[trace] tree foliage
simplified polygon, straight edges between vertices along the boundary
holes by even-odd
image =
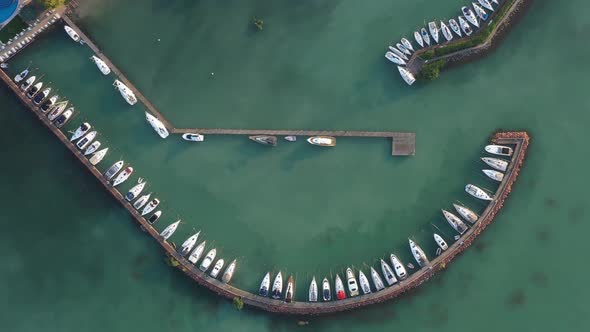
[[[41,2],[45,7],[50,8],[56,8],[66,4],[67,0],[41,0]]]

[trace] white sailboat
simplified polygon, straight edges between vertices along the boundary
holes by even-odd
[[[411,52],[414,52],[414,49],[411,43],[408,39],[402,37],[401,42],[405,48]]]
[[[187,238],[180,247],[179,253],[183,256],[187,255],[193,248],[196,243],[197,240],[200,233],[200,231]]]
[[[486,169],[482,169],[482,172],[491,179],[496,180],[494,181],[502,182],[504,177],[504,173],[494,170]]]
[[[188,259],[191,263],[196,264],[202,255],[205,249],[206,243],[206,241],[203,241],[193,250]]]
[[[487,12],[477,4],[474,2],[472,2],[472,5],[475,10],[475,12],[479,18],[480,18],[484,21],[486,21],[488,17],[488,16]]]
[[[392,254],[389,256],[394,270],[397,276],[400,280],[404,280],[408,277],[407,272],[401,261],[396,255]]]
[[[391,46],[389,46],[389,51],[398,57],[406,61],[410,59],[402,52],[395,47]]]
[[[100,149],[101,143],[102,142],[95,140],[96,141],[92,142],[84,152],[84,155],[87,156],[93,153],[98,150],[99,147]]]
[[[443,209],[441,210],[443,214],[448,223],[460,234],[464,234],[468,229],[468,227],[463,222],[460,218],[449,212]]]
[[[494,9],[490,2],[487,0],[478,0],[479,4],[485,8],[491,11],[494,11]]]
[[[64,101],[59,103],[58,103],[48,112],[47,117],[50,121],[53,121],[57,119],[64,111],[67,106],[68,102],[69,101]],[[71,107],[68,110],[73,112],[75,108]]]
[[[491,167],[499,171],[505,172],[507,169],[508,165],[508,161],[501,159],[488,157],[484,157],[480,159]]]
[[[143,190],[147,182],[141,181],[140,182],[130,189],[125,195],[125,199],[130,202],[132,201],[139,196],[139,195]]]
[[[461,9],[462,13],[468,22],[472,24],[476,27],[479,28],[479,23],[473,11],[469,8],[465,6],[464,5]]]
[[[407,84],[411,86],[416,80],[413,74],[407,69],[403,67],[399,66],[397,67],[400,74],[400,75]]]
[[[180,220],[179,220],[175,222],[166,227],[160,234],[164,239],[165,240],[166,240],[172,236],[176,230],[180,222]]]
[[[128,165],[119,175],[118,173],[117,177],[113,180],[112,185],[115,187],[121,184],[127,180],[131,175],[134,171],[133,167],[129,166]]]
[[[94,154],[89,160],[90,163],[94,166],[95,166],[102,161],[102,160],[106,155],[108,151],[108,148],[105,148],[95,153]]]
[[[435,22],[433,21],[432,21],[428,23],[428,28],[431,35],[434,41],[437,43],[439,42],[438,27],[437,27]]]
[[[270,274],[271,273],[267,272],[262,281],[259,290],[259,295],[264,297],[268,296],[268,294],[270,287]]]
[[[371,268],[371,275],[373,282],[377,292],[378,291],[383,290],[385,287],[381,278],[377,271],[372,267]]]
[[[135,209],[139,210],[140,209],[150,200],[151,194],[152,193],[147,193],[149,194],[146,194],[137,199],[133,205]]]
[[[430,43],[430,38],[428,33],[426,29],[425,28],[421,28],[420,33],[423,40],[426,45],[428,46],[432,45]]]
[[[146,119],[161,138],[165,139],[169,136],[169,132],[168,131],[162,122],[152,115],[145,111]]]
[[[94,62],[103,75],[109,75],[111,72],[110,68],[108,66],[103,60],[98,57],[94,55],[89,58]]]
[[[199,267],[199,268],[202,272],[206,272],[212,263],[215,258],[216,254],[216,250],[217,249],[213,248],[207,254],[201,263]]]
[[[397,282],[397,278],[396,278],[394,273],[390,266],[382,259],[380,261],[382,272],[388,285],[390,286],[396,283]]]
[[[389,51],[385,53],[385,58],[394,63],[398,65],[405,65],[406,63],[405,61],[397,56],[391,52],[389,52]]]
[[[67,25],[66,26],[65,24],[64,29],[69,36],[76,42],[80,42],[80,37],[76,32],[76,31]]]
[[[282,297],[282,290],[283,286],[282,281],[282,274],[280,270],[279,272],[275,278],[273,284],[272,288],[271,297],[274,299],[281,299]]]
[[[428,259],[424,252],[415,242],[410,239],[408,239],[409,241],[410,249],[416,261],[419,265],[421,267],[423,267],[428,264]]]
[[[469,184],[465,186],[465,191],[474,197],[482,200],[486,200],[490,201],[494,199],[484,191],[475,185]]]
[[[223,259],[219,259],[214,266],[210,274],[211,277],[216,278],[223,267],[224,263],[224,261]]]
[[[154,210],[160,203],[160,200],[157,198],[155,198],[147,204],[143,209],[141,213],[142,216],[147,214]]]
[[[362,270],[359,270],[359,281],[363,294],[370,294],[372,291],[368,280],[364,273],[363,274]]]
[[[424,42],[422,38],[422,37],[419,32],[415,31],[414,32],[414,38],[416,41],[420,46],[422,49],[424,46]]]
[[[409,56],[411,55],[411,51],[407,49],[404,45],[400,43],[396,43],[396,48],[398,49],[405,54]]]
[[[119,91],[122,96],[127,102],[128,104],[133,105],[137,103],[137,99],[135,95],[132,90],[123,83],[117,79],[113,82],[113,86],[115,86]]]
[[[339,275],[337,274],[336,273],[335,283],[336,299],[341,300],[345,299],[346,297],[346,295],[342,281]]]
[[[237,264],[236,259],[234,259],[229,265],[224,272],[221,279],[223,283],[228,283],[230,282],[232,278]]]
[[[465,19],[461,16],[458,17],[458,18],[460,26],[463,31],[466,35],[466,36],[470,36],[471,35],[473,31]]]
[[[458,37],[462,37],[462,35],[461,30],[459,25],[455,19],[450,19],[449,21],[449,25],[451,29]]]
[[[441,30],[443,35],[447,41],[451,41],[453,38],[453,36],[451,31],[446,24],[442,21],[440,21]]]
[[[468,221],[473,224],[477,221],[479,217],[476,213],[469,209],[461,205],[457,204],[453,204],[453,205],[455,209],[462,217]]]
[[[448,245],[444,239],[439,235],[435,233],[433,234],[434,238],[434,239],[438,246],[444,251],[448,249]]]
[[[315,277],[314,275],[310,284],[308,296],[308,301],[311,302],[317,302],[318,300],[318,289]]]

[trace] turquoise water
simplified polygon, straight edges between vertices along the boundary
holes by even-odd
[[[386,45],[433,18],[450,18],[464,2],[451,0],[433,2],[373,1],[369,4],[352,1],[297,2],[287,1],[168,2],[164,1],[88,1],[80,5],[82,25],[108,55],[177,127],[278,128],[416,131],[417,139],[416,157],[392,158],[390,142],[384,139],[339,139],[337,149],[316,149],[301,141],[270,149],[252,143],[244,137],[207,137],[205,144],[189,144],[174,136],[162,141],[144,121],[142,105],[127,106],[111,85],[113,77],[103,78],[89,58],[90,50],[74,43],[59,28],[40,39],[9,65],[13,74],[30,63],[81,111],[65,130],[72,130],[82,121],[90,121],[101,133],[99,140],[112,149],[102,169],[121,158],[132,164],[153,190],[162,200],[163,217],[155,226],[160,229],[180,217],[184,221],[172,240],[179,244],[195,230],[203,230],[202,236],[227,260],[239,258],[233,284],[254,291],[267,270],[295,275],[298,299],[305,298],[310,278],[341,273],[349,265],[366,271],[393,250],[408,262],[407,236],[415,237],[432,256],[432,232],[438,231],[450,241],[453,234],[439,212],[457,200],[480,212],[485,207],[462,193],[468,181],[492,190],[496,187],[481,174],[480,151],[496,128],[527,129],[533,138],[526,164],[504,209],[484,235],[442,274],[403,299],[349,314],[310,319],[311,330],[455,329],[476,324],[480,330],[531,328],[550,331],[566,326],[577,331],[590,323],[583,315],[588,291],[583,287],[585,267],[580,265],[588,199],[577,175],[584,173],[588,159],[584,152],[587,97],[585,75],[579,75],[589,48],[562,36],[582,36],[589,19],[577,14],[578,0],[562,4],[538,0],[494,54],[480,61],[449,70],[436,82],[407,87],[383,57]],[[0,199],[11,204],[2,209],[1,279],[8,287],[0,321],[12,331],[68,330],[193,329],[287,330],[296,327],[295,320],[251,311],[237,312],[228,301],[219,299],[164,264],[161,251],[56,140],[3,87],[0,91],[5,128],[0,139],[6,162]],[[257,33],[250,24],[253,16],[264,18],[265,30]],[[565,275],[573,267],[581,273]]]

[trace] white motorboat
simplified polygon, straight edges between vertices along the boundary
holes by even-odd
[[[465,188],[465,191],[474,197],[482,200],[486,200],[490,201],[494,199],[483,190],[476,186],[471,184],[467,184]]]
[[[43,82],[38,82],[30,88],[26,94],[26,96],[30,99],[34,97],[40,90],[43,86]]]
[[[80,37],[76,32],[76,31],[67,25],[65,25],[64,28],[67,34],[76,42],[80,42]]]
[[[445,240],[439,235],[435,233],[433,235],[435,241],[440,248],[440,249],[444,251],[448,249],[448,246]]]
[[[188,238],[184,241],[179,250],[179,252],[182,256],[186,256],[192,250],[195,245],[200,233],[200,231],[199,231]]]
[[[113,84],[119,91],[122,96],[127,102],[128,104],[133,105],[137,103],[137,99],[135,95],[132,90],[119,80],[115,80]]]
[[[194,133],[186,133],[182,135],[182,138],[187,141],[197,142],[201,142],[204,141],[204,136],[200,134]]]
[[[104,174],[105,177],[109,180],[117,173],[120,171],[123,166],[124,162],[123,160],[119,160],[110,167],[107,170]],[[150,211],[147,212],[151,212],[151,209]]]
[[[132,201],[139,196],[139,195],[143,190],[147,182],[143,181],[141,181],[130,189],[125,195],[125,199],[130,202]]]
[[[98,133],[96,132],[98,131],[91,131],[80,139],[76,144],[76,145],[80,150],[84,150],[94,139]]]
[[[225,262],[224,261],[223,259],[219,259],[215,264],[210,274],[211,277],[216,278],[223,267]]]
[[[330,284],[327,278],[324,278],[322,284],[322,295],[323,301],[331,301],[331,289]]]
[[[154,210],[160,203],[160,200],[157,198],[155,198],[149,202],[143,209],[141,213],[142,216],[147,214]]]
[[[33,103],[38,106],[39,105],[47,98],[52,89],[51,87],[47,87],[47,88],[40,92],[36,94],[34,98],[33,99]]]
[[[64,102],[57,103],[47,114],[48,119],[51,121],[55,120],[58,116],[62,114],[67,106],[68,102],[66,101],[62,101]],[[74,107],[70,107],[69,110],[74,111]]]
[[[441,210],[445,218],[450,225],[460,234],[464,234],[468,229],[468,228],[459,217],[443,209]]]
[[[470,36],[471,35],[473,31],[466,20],[461,16],[458,17],[460,26],[463,31],[466,35],[466,36]]]
[[[344,288],[344,286],[340,277],[338,274],[336,274],[335,283],[336,299],[338,300],[342,300],[346,298],[346,294]]]
[[[93,153],[98,150],[98,149],[101,145],[101,142],[99,141],[93,141],[84,152],[84,155],[87,156]]]
[[[285,297],[284,301],[287,303],[291,303],[293,299],[294,293],[294,283],[293,276],[291,276],[288,278],[287,285],[285,292]]]
[[[476,15],[481,19],[484,21],[485,21],[488,19],[488,15],[485,11],[484,9],[474,2],[472,2],[472,5],[475,10]]]
[[[89,160],[90,163],[95,166],[102,161],[102,160],[106,155],[108,151],[108,148],[105,148],[101,150],[93,154],[93,155]]]
[[[235,258],[229,265],[224,272],[222,276],[222,282],[227,283],[229,283],[232,279],[237,263]]]
[[[376,291],[379,291],[384,289],[385,287],[381,278],[377,271],[372,267],[371,268],[371,275]]]
[[[111,72],[110,68],[108,66],[103,60],[98,57],[94,55],[89,58],[94,62],[103,75],[109,75]]]
[[[58,95],[53,95],[53,96],[46,100],[40,107],[41,112],[45,113],[46,112],[56,103],[59,97]]]
[[[389,46],[389,51],[395,55],[399,58],[400,58],[406,61],[410,59],[402,52],[395,47],[391,46]]]
[[[479,28],[479,23],[473,11],[469,8],[465,6],[464,5],[461,9],[462,13],[468,22],[475,26]]]
[[[287,136],[284,137],[284,138],[286,141],[293,142],[297,141],[297,136],[291,135]]]
[[[420,33],[424,42],[427,46],[430,46],[430,38],[426,29],[425,28],[421,28]]]
[[[166,240],[172,236],[176,230],[180,222],[180,220],[179,220],[175,222],[166,227],[160,234],[160,236],[162,236],[164,240]]]
[[[461,29],[459,25],[455,19],[450,19],[449,21],[449,25],[451,29],[457,36],[462,37]]]
[[[169,136],[169,132],[168,131],[162,122],[152,115],[146,112],[145,111],[146,119],[150,124],[152,127],[158,134],[163,139],[168,137]]]
[[[413,74],[407,69],[403,67],[399,66],[397,67],[400,75],[407,84],[411,86],[416,80]]]
[[[158,210],[147,219],[149,220],[147,220],[149,224],[153,224],[161,217],[162,213],[162,211],[160,210]]]
[[[347,268],[346,273],[347,280],[347,284],[350,296],[353,297],[359,295],[359,291],[357,281],[351,268]]]
[[[271,297],[274,299],[281,299],[282,297],[282,290],[283,286],[282,281],[282,274],[279,270],[279,272],[275,278],[273,284],[271,293]]]
[[[505,172],[508,166],[508,161],[501,159],[488,157],[484,157],[480,159],[491,167],[499,171]]]
[[[206,243],[206,241],[203,241],[193,250],[188,259],[191,263],[196,264],[202,255],[205,249]]]
[[[327,136],[312,136],[307,139],[308,143],[312,144],[313,145],[327,147],[331,147],[336,145],[336,139],[335,137]]]
[[[435,22],[433,21],[432,21],[428,23],[428,27],[430,34],[435,42],[437,43],[439,42],[438,27],[437,27]]]
[[[428,264],[428,259],[424,252],[415,242],[410,239],[408,239],[409,241],[410,249],[414,258],[421,268]]]
[[[488,153],[496,155],[505,156],[512,156],[513,152],[513,149],[509,147],[500,145],[488,145],[486,146],[485,147],[485,151]]]
[[[28,76],[29,72],[30,72],[28,66],[27,68],[23,70],[23,71],[16,75],[14,79],[15,83],[19,83]]]
[[[317,302],[318,300],[318,289],[315,277],[314,275],[310,284],[308,295],[308,301],[311,302]]]
[[[130,177],[134,170],[133,167],[129,166],[128,166],[115,178],[112,184],[115,187],[124,182]]]
[[[401,41],[404,47],[411,52],[414,52],[414,49],[411,43],[408,39],[404,38],[402,38]]]
[[[400,50],[402,52],[408,56],[410,56],[412,52],[407,49],[406,49],[404,45],[400,43],[396,43],[396,48]]]
[[[382,259],[380,260],[381,268],[382,272],[388,285],[390,286],[396,283],[397,282],[397,278],[396,278],[394,273],[390,266]]]
[[[482,172],[491,179],[496,180],[494,181],[502,182],[504,177],[504,173],[494,170],[486,169],[482,169]]]
[[[267,297],[269,293],[270,283],[270,274],[271,273],[267,272],[262,281],[259,290],[259,295],[265,297]]]
[[[385,53],[385,58],[394,63],[400,65],[405,65],[406,63],[405,61],[397,56],[391,52],[389,52],[389,51]]]
[[[397,276],[400,280],[404,280],[408,277],[407,272],[401,261],[396,255],[392,254],[390,256],[390,260],[393,268]]]
[[[91,129],[91,125],[89,123],[85,122],[84,122],[76,129],[70,139],[71,143],[84,135]]]
[[[490,2],[487,0],[478,0],[479,4],[485,8],[491,11],[494,11],[494,9]]]
[[[464,219],[473,224],[477,221],[479,217],[476,213],[469,209],[461,205],[457,204],[453,204],[453,205],[455,209]]]
[[[69,109],[62,113],[54,120],[54,123],[58,129],[64,126],[69,120],[72,117],[74,109],[72,108]]]
[[[359,280],[360,286],[363,292],[363,294],[369,294],[372,292],[371,289],[370,284],[367,278],[363,272],[361,271],[363,270],[359,270]]]
[[[425,47],[424,46],[424,42],[422,38],[422,37],[419,32],[415,31],[414,32],[414,38],[421,48]]]
[[[207,254],[201,263],[199,267],[200,270],[204,272],[206,272],[209,268],[215,258],[216,254],[216,250],[217,249],[213,248]]]
[[[440,30],[441,30],[443,35],[447,41],[451,41],[453,38],[452,32],[451,31],[446,24],[442,21],[440,21]]]

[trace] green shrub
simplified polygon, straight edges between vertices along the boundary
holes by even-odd
[[[439,77],[440,73],[440,71],[444,66],[446,64],[446,60],[442,59],[440,60],[434,61],[429,63],[425,63],[418,74],[418,79],[429,80],[433,80]]]
[[[242,310],[244,306],[244,303],[241,297],[234,297],[233,299],[233,303],[236,309],[238,310]]]

